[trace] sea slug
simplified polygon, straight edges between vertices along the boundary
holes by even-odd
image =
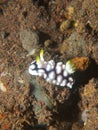
[[[57,85],[63,87],[65,87],[72,88],[75,81],[73,77],[73,73],[75,72],[75,67],[70,61],[69,59],[66,63],[66,64],[61,63],[63,62],[57,62],[56,64],[54,60],[50,60],[46,62],[43,57],[43,51],[44,53],[43,48],[40,52],[40,56],[37,56],[35,61],[32,62],[29,67],[29,72],[30,74],[35,76],[39,76],[46,80],[48,82],[52,84]]]

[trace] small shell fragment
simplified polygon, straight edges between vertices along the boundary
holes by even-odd
[[[69,20],[65,20],[67,21],[63,21],[60,26],[60,31],[63,32],[70,28],[71,24],[71,21]]]
[[[3,82],[0,80],[0,90],[4,92],[8,91],[7,90]]]

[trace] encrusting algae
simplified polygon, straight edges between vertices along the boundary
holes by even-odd
[[[70,60],[70,61],[73,65],[74,63],[74,65],[76,68],[76,70],[83,71],[85,71],[88,67],[90,63],[90,61],[88,57],[77,57]]]

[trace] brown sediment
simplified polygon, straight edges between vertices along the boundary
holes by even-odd
[[[39,129],[41,130],[45,129],[54,130],[62,129],[60,130],[70,130],[68,129],[77,130],[98,130],[98,76],[94,77],[91,72],[92,80],[82,87],[78,87],[79,91],[79,95],[71,89],[73,95],[71,95],[71,91],[65,87],[63,88],[52,85],[48,83],[41,79],[37,80],[38,79],[31,78],[28,72],[28,67],[30,63],[34,60],[35,56],[39,54],[39,50],[44,47],[45,53],[44,57],[46,61],[52,59],[58,62],[61,61],[66,63],[66,59],[71,59],[72,63],[76,66],[78,70],[83,71],[87,69],[91,65],[88,56],[89,56],[98,64],[98,19],[97,0],[87,0],[83,1],[67,0],[17,0],[0,0],[0,78],[1,82],[0,99],[0,130],[8,130],[13,129],[22,130],[26,130],[30,129],[35,130]],[[81,111],[86,112],[84,111],[89,110],[88,118],[87,123],[84,128],[80,121],[78,113]],[[31,31],[36,32],[39,38],[39,42],[36,43],[33,41]],[[20,38],[20,32],[26,30],[28,31],[26,35]],[[83,80],[87,80],[87,75],[83,76]],[[88,108],[87,108],[85,103],[88,103]],[[60,27],[63,24],[62,28],[60,32]],[[80,102],[79,111],[78,109],[78,105]],[[29,83],[33,80],[32,85]],[[79,100],[79,96],[81,96],[81,100]],[[29,33],[31,34],[29,38]],[[94,68],[97,70],[98,70],[98,68]],[[30,33],[28,30],[31,30]],[[2,92],[6,90],[6,92]]]
[[[98,96],[97,92],[98,92],[95,87],[96,87],[96,81],[93,79],[91,79],[88,84],[85,85],[84,89],[81,93],[82,105],[83,110],[82,111],[82,115],[84,111],[87,110],[88,112],[85,116],[85,118],[81,120],[85,120],[83,121],[84,123],[84,130],[88,130],[89,129],[93,130],[98,129],[98,123],[97,114],[98,116],[97,111]]]

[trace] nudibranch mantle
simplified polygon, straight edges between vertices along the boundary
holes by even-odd
[[[43,57],[43,51],[44,53],[43,48],[40,52],[40,56],[37,56],[35,61],[32,62],[29,67],[29,72],[30,74],[35,76],[39,76],[43,78],[48,82],[52,84],[57,85],[63,87],[65,87],[72,88],[72,87],[74,83],[74,79],[72,75],[75,71],[75,68],[70,61],[70,60],[65,63],[67,64],[63,64],[62,62],[55,63],[55,61],[54,60],[50,60],[46,62]]]

